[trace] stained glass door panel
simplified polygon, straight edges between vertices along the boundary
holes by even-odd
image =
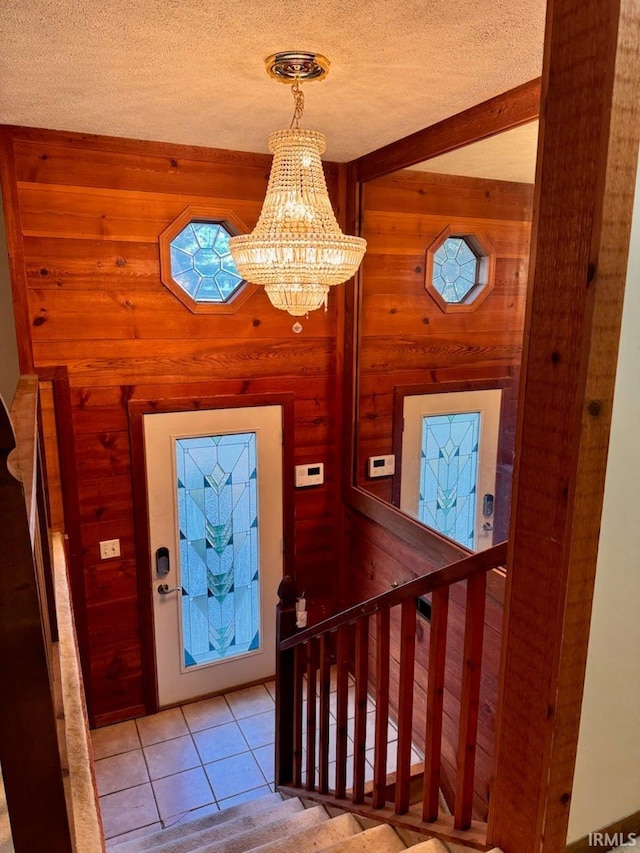
[[[278,587],[283,575],[282,407],[278,406],[257,406],[241,408],[168,412],[143,415],[150,547],[150,576],[159,703],[161,708],[272,677],[275,671],[275,611]],[[156,553],[169,553],[168,567],[156,565]]]
[[[481,412],[424,416],[422,422],[422,432],[418,516],[421,521],[461,544],[473,549],[475,545],[476,510],[478,471],[478,458]]]
[[[472,550],[482,550],[493,545],[493,514],[484,515],[483,495],[495,495],[498,445],[502,393],[500,389],[484,390],[411,395],[405,396],[403,406],[402,451],[400,461],[400,509],[429,527]]]
[[[185,667],[209,664],[260,649],[260,609],[256,445],[256,432],[179,439],[175,441],[182,611],[182,637]]]

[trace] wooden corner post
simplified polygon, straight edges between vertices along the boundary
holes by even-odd
[[[597,553],[639,139],[640,6],[636,0],[549,0],[548,6],[532,251],[509,555],[505,639],[488,841],[508,853],[555,853],[564,849],[572,790]]]
[[[293,780],[293,750],[295,649],[281,651],[280,646],[281,642],[293,636],[296,629],[296,584],[290,576],[285,576],[278,589],[279,602],[276,608],[276,724],[275,785],[290,785]]]

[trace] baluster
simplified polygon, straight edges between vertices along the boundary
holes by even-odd
[[[320,715],[319,726],[319,780],[318,789],[320,793],[327,794],[329,789],[328,780],[330,709],[330,677],[331,655],[331,634],[327,632],[320,637],[320,661],[319,680],[320,684],[319,691],[320,695],[319,708]]]
[[[486,573],[480,572],[468,578],[467,586],[463,670],[461,694],[459,740],[458,744],[456,792],[454,815],[454,825],[456,829],[463,830],[469,828],[472,818],[474,777],[479,705],[482,651],[485,615]]]
[[[365,775],[366,732],[368,688],[368,656],[369,622],[368,616],[356,622],[355,631],[356,636],[355,651],[355,674],[356,684],[355,688],[354,769],[354,776],[352,800],[356,804],[364,802]]]
[[[281,582],[278,592],[280,601],[276,609],[276,722],[275,779],[277,785],[289,785],[293,781],[294,749],[292,738],[294,727],[294,683],[295,655],[293,649],[280,652],[280,643],[295,634],[295,584],[289,576]]]
[[[343,625],[338,629],[337,648],[337,694],[336,701],[337,705],[336,714],[337,720],[336,743],[336,785],[335,792],[337,798],[344,798],[346,794],[347,740],[348,714],[348,697],[349,647],[350,629],[348,625]]]
[[[415,647],[416,615],[416,600],[412,597],[401,604],[400,664],[398,704],[399,708],[398,719],[398,736],[396,782],[395,810],[397,814],[404,814],[409,810],[410,791],[412,732],[412,723]]]
[[[387,753],[388,735],[389,703],[390,638],[390,609],[386,608],[376,613],[376,712],[374,754],[374,773],[373,804],[374,808],[383,808],[386,800]]]
[[[307,751],[306,770],[306,789],[312,791],[315,787],[315,760],[317,704],[316,667],[316,639],[311,639],[307,644],[307,664],[306,668],[307,682],[306,696],[307,700],[307,728],[306,747]]]
[[[294,708],[293,723],[294,787],[301,787],[302,783],[302,754],[303,732],[303,683],[304,657],[306,653],[306,649],[304,645],[295,646],[294,677]]]
[[[437,820],[439,813],[439,801],[441,770],[442,728],[447,629],[449,596],[449,587],[443,587],[434,591],[432,597],[432,611],[430,637],[425,746],[424,785],[423,798],[423,820],[428,822]]]

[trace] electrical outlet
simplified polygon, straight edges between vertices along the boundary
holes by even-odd
[[[121,553],[120,548],[120,539],[113,539],[111,540],[106,540],[99,542],[100,556],[102,560],[119,557]]]

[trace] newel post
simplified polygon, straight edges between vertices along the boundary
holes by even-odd
[[[275,756],[275,786],[291,784],[293,779],[293,738],[294,716],[294,659],[295,653],[293,649],[280,651],[281,642],[295,634],[296,626],[296,589],[294,580],[288,575],[283,578],[278,589],[279,602],[276,608],[276,701],[275,724],[276,749]]]

